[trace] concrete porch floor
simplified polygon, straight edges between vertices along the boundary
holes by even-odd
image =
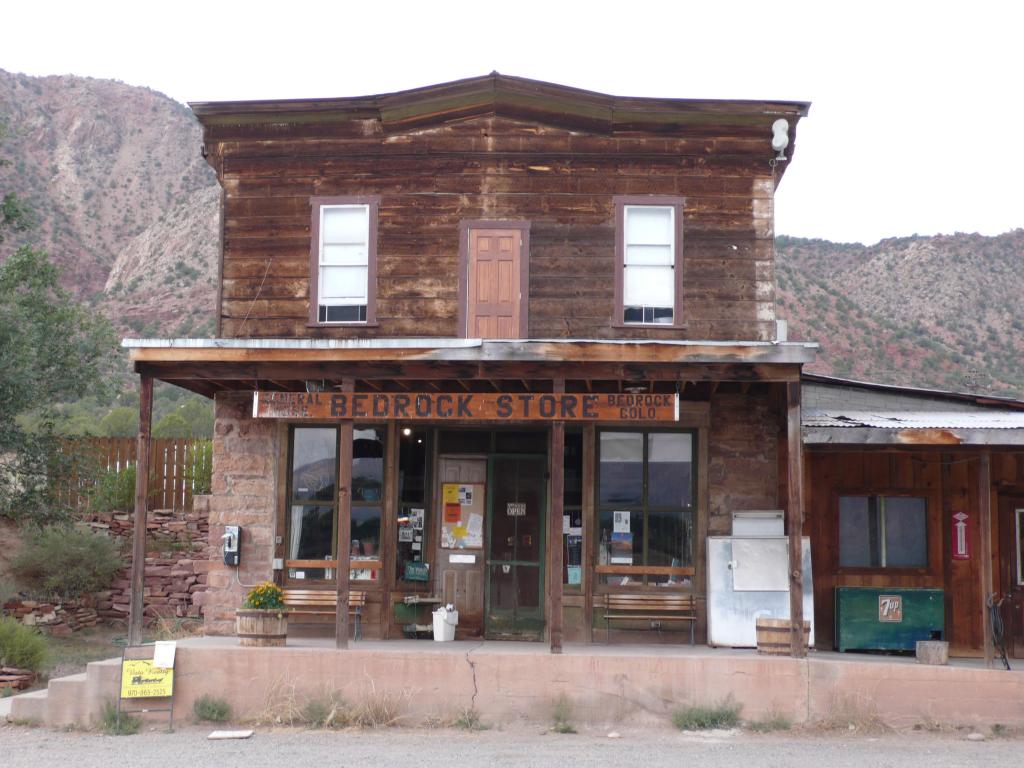
[[[742,706],[742,718],[753,721],[777,713],[796,723],[823,721],[860,722],[880,721],[896,728],[924,724],[1024,726],[1024,671],[986,670],[977,659],[958,659],[943,667],[919,665],[913,658],[813,652],[804,660],[759,655],[754,650],[682,645],[567,645],[561,655],[551,655],[546,644],[491,641],[434,642],[427,640],[358,641],[339,652],[332,638],[291,638],[284,648],[242,648],[235,637],[203,637],[179,641],[175,669],[175,719],[190,719],[195,698],[207,693],[228,700],[237,719],[255,719],[285,699],[299,703],[337,691],[349,704],[385,696],[400,703],[406,723],[414,725],[429,719],[451,719],[470,706],[490,722],[527,721],[550,724],[553,701],[563,695],[571,702],[574,721],[609,725],[637,718],[669,718],[674,710],[685,705],[716,703],[729,697]],[[118,659],[92,663],[85,674],[51,681],[49,690],[12,698],[11,719],[37,720],[50,725],[88,724],[117,693]]]

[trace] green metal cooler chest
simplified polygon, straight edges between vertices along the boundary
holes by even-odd
[[[944,595],[941,589],[893,589],[858,587],[837,587],[835,593],[836,646],[839,651],[854,650],[914,650],[916,640],[944,640]]]

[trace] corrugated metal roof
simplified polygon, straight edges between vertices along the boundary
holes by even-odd
[[[833,409],[805,410],[802,417],[803,427],[864,427],[899,430],[906,429],[1024,429],[1024,412],[1017,410],[988,410],[971,413],[936,411],[908,411],[874,412]]]

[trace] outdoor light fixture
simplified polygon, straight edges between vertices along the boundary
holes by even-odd
[[[412,433],[412,429],[408,427],[406,427],[402,429],[402,434],[407,437],[411,435]]]
[[[789,139],[788,134],[789,124],[787,120],[780,118],[775,121],[772,125],[772,149],[778,153],[774,160],[778,160],[786,161],[784,150],[789,146]]]

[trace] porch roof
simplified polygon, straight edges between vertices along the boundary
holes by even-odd
[[[807,342],[550,339],[491,340],[446,338],[271,339],[124,339],[121,345],[129,350],[136,371],[209,396],[220,390],[301,389],[310,380],[329,387],[350,376],[376,390],[403,381],[430,381],[433,387],[450,386],[452,391],[467,390],[472,382],[513,380],[519,382],[562,380],[579,382],[589,390],[595,381],[635,382],[796,381],[802,365],[814,360],[818,344]]]
[[[1024,446],[1024,402],[1014,399],[849,381],[805,374],[804,405],[802,420],[804,445],[813,446],[875,445],[882,446]]]

